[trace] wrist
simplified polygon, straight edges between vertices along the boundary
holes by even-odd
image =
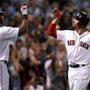
[[[56,24],[58,20],[57,19],[56,17],[51,23],[54,24]]]
[[[25,20],[27,20],[27,14],[23,15],[22,14],[22,18]]]

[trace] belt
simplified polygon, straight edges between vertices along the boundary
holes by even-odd
[[[7,61],[4,61],[5,64],[7,64]]]
[[[73,68],[76,68],[85,66],[85,64],[70,64],[69,66]]]
[[[3,63],[7,64],[7,61],[5,60],[0,60],[0,62],[5,62]]]

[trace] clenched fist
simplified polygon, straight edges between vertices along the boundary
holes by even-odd
[[[53,10],[53,13],[55,17],[59,20],[61,19],[61,14],[60,10],[56,8],[56,9]]]

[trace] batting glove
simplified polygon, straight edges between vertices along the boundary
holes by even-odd
[[[26,4],[25,4],[21,6],[20,9],[21,13],[23,17],[23,19],[27,19],[28,9]]]

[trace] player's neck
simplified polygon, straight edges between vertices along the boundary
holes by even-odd
[[[78,29],[75,31],[80,35],[84,33],[86,30],[87,32],[86,28],[82,29],[82,28]]]

